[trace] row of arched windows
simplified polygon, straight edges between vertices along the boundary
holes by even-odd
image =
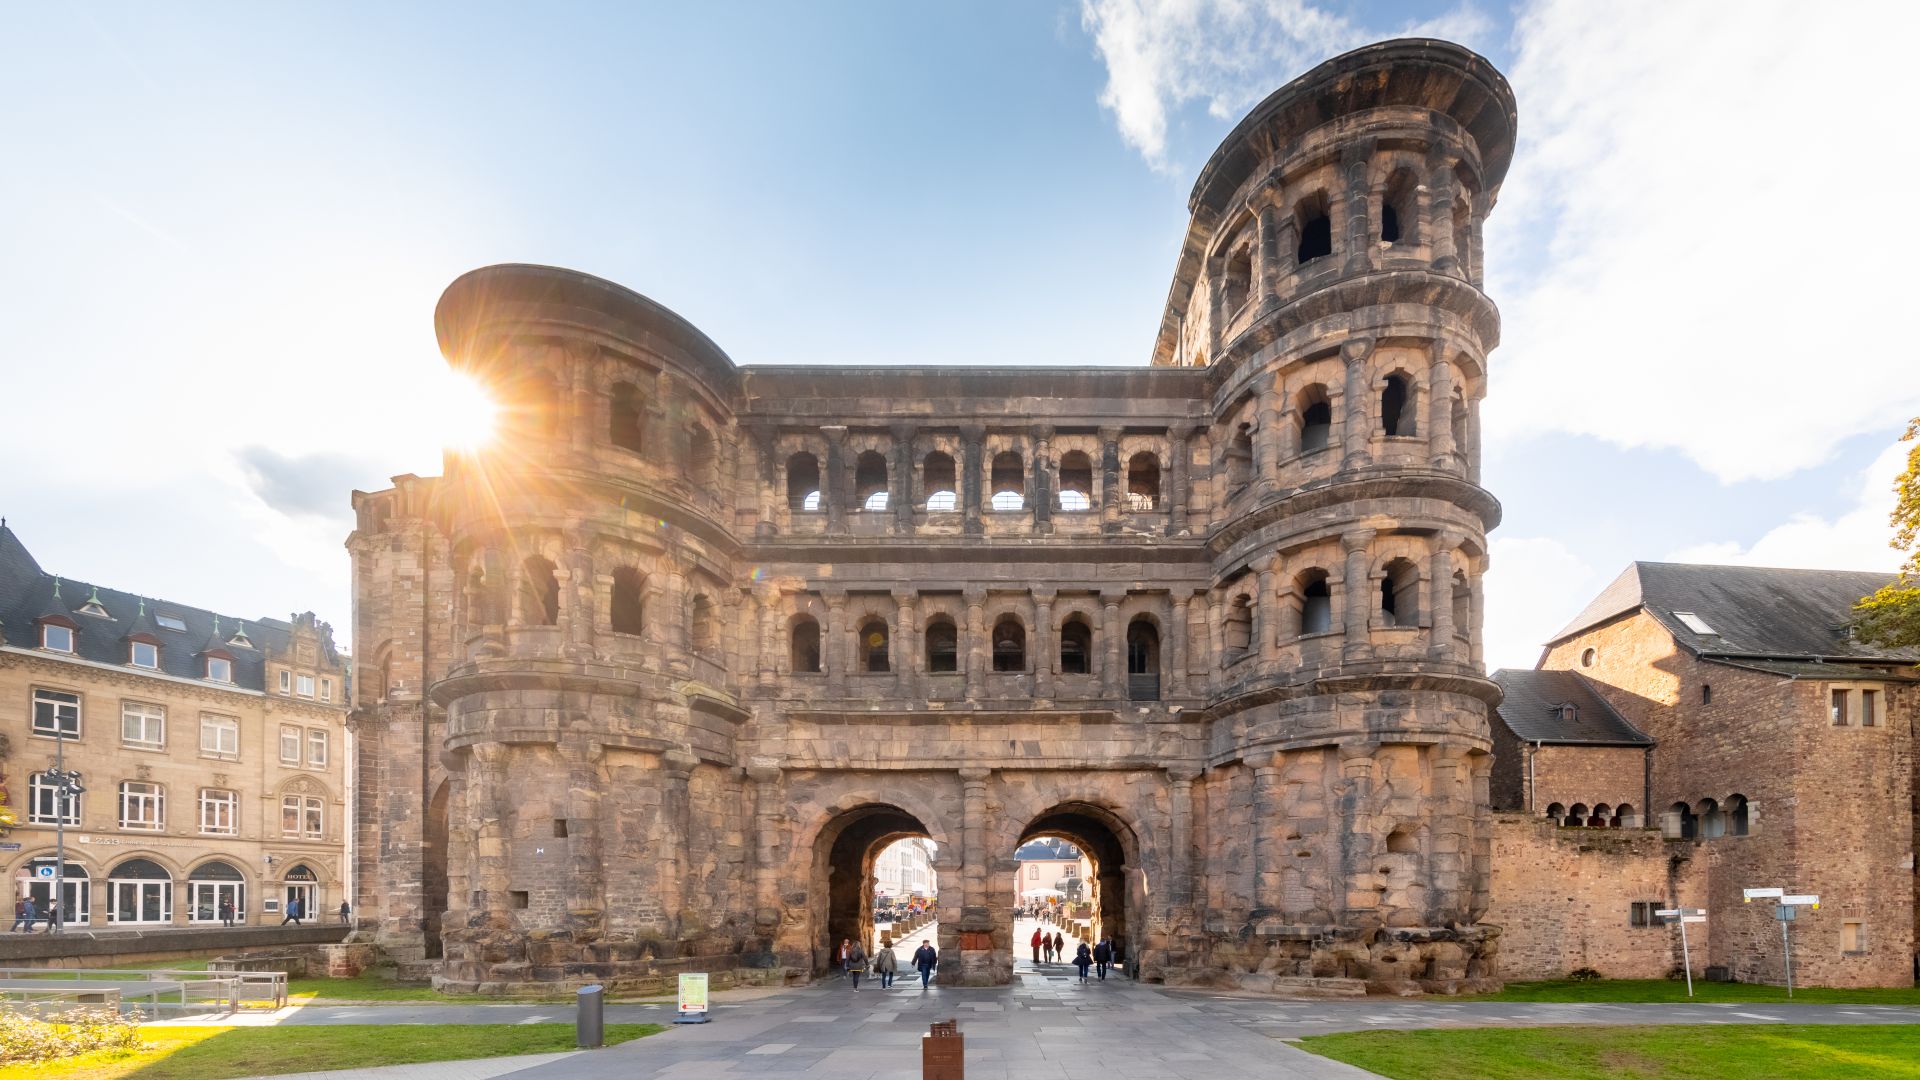
[[[1328,570],[1312,566],[1299,572],[1293,580],[1291,604],[1284,608],[1278,632],[1285,637],[1299,637],[1332,632],[1335,628],[1334,592]],[[1394,557],[1384,565],[1371,624],[1390,627],[1418,627],[1431,620],[1423,619],[1422,581],[1418,565],[1410,558]],[[1226,663],[1232,663],[1253,652],[1255,592],[1241,591],[1232,595],[1225,620]],[[1466,635],[1472,619],[1472,593],[1464,571],[1455,571],[1451,597],[1451,613],[1456,634]]]
[[[1583,803],[1574,803],[1570,807],[1556,801],[1546,808],[1545,817],[1564,827],[1617,828],[1634,825],[1636,812],[1631,804],[1623,803],[1611,806],[1605,803],[1596,803],[1590,807]]]
[[[1664,829],[1669,838],[1688,839],[1710,839],[1731,836],[1744,836],[1750,833],[1750,811],[1746,797],[1737,793],[1729,796],[1724,804],[1712,798],[1703,798],[1693,805],[1683,802],[1674,802],[1667,812]]]
[[[518,610],[523,625],[553,626],[558,624],[560,593],[556,567],[542,555],[530,555],[523,560]],[[637,635],[644,634],[646,576],[636,567],[624,566],[613,569],[608,609],[610,629],[615,633]],[[695,594],[688,606],[688,644],[694,653],[712,656],[718,649],[717,609],[714,601],[705,594]]]
[[[995,511],[1025,510],[1029,494],[1026,461],[1018,451],[1002,451],[990,460],[988,504]],[[1058,461],[1055,508],[1067,512],[1092,510],[1094,494],[1094,462],[1087,452],[1076,450],[1063,454]],[[790,512],[815,512],[824,510],[821,463],[814,453],[803,451],[792,454],[786,462],[786,498]],[[942,451],[932,451],[921,460],[924,509],[930,513],[959,511],[958,472],[953,456]],[[1125,470],[1125,506],[1132,512],[1152,512],[1161,506],[1161,464],[1156,454],[1141,450],[1130,457]],[[855,460],[853,509],[876,512],[887,510],[890,496],[889,465],[885,455],[869,449]]]
[[[504,411],[506,426],[525,437],[554,438],[561,434],[561,398],[554,379],[547,372],[535,371],[520,377],[505,391],[509,401]],[[620,381],[611,386],[606,442],[615,447],[637,453],[648,452],[649,417],[645,396],[633,382]],[[698,422],[688,425],[687,478],[696,485],[712,485],[719,480],[717,440],[707,425]]]
[[[1002,614],[992,625],[989,640],[990,669],[996,672],[1019,673],[1029,671],[1027,628],[1018,614]],[[1057,671],[1063,674],[1091,674],[1093,669],[1094,629],[1088,619],[1073,614],[1060,625],[1058,635]],[[943,614],[930,617],[923,631],[926,670],[932,674],[960,672],[959,627],[953,618]],[[887,620],[872,616],[858,626],[856,668],[871,674],[892,671],[891,628]],[[1160,633],[1151,617],[1136,616],[1127,627],[1127,662],[1130,675],[1156,675],[1159,669]],[[793,619],[790,631],[790,667],[795,673],[818,673],[822,671],[821,627],[814,617],[804,614]]]

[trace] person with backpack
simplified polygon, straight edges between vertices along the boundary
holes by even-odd
[[[849,942],[846,949],[846,957],[845,970],[854,992],[858,992],[860,979],[867,968],[870,959],[861,944]]]
[[[913,954],[913,962],[920,975],[923,990],[927,989],[929,981],[937,964],[938,955],[936,950],[932,947],[929,940],[923,940],[922,946]]]
[[[1079,943],[1076,954],[1072,962],[1078,969],[1080,982],[1085,983],[1088,977],[1088,972],[1093,962],[1089,947],[1084,941]]]
[[[1104,938],[1092,949],[1092,958],[1098,970],[1098,977],[1101,981],[1105,980],[1107,968],[1112,958],[1112,951],[1109,938]]]

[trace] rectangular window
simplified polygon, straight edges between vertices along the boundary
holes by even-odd
[[[1867,951],[1864,933],[1864,922],[1860,920],[1843,920],[1841,926],[1841,948],[1844,953],[1863,953]]]
[[[1864,727],[1877,726],[1879,692],[1872,690],[1862,690],[1861,695],[1860,725]]]
[[[158,669],[158,647],[148,642],[131,642],[130,647],[130,661],[132,665],[150,669]]]
[[[164,790],[159,784],[128,781],[120,784],[120,813],[119,824],[122,829],[144,831],[159,831],[164,829]]]
[[[323,838],[324,813],[323,799],[312,796],[287,795],[282,798],[282,831],[284,836],[290,837]]]
[[[296,726],[282,725],[279,729],[279,757],[282,764],[297,766],[301,763],[302,745],[302,729]]]
[[[203,788],[200,792],[200,832],[208,834],[237,835],[237,793],[230,790]]]
[[[55,787],[48,783],[43,773],[33,773],[30,777],[29,800],[29,821],[39,824],[56,824],[59,813],[59,796]],[[74,795],[66,801],[66,825],[79,826],[81,822],[81,807],[82,795]]]
[[[232,662],[226,658],[210,657],[207,661],[207,678],[212,681],[228,683],[232,683]]]
[[[146,749],[162,749],[165,743],[165,711],[161,706],[132,702],[122,702],[123,745]]]
[[[1643,901],[1630,903],[1630,926],[1637,928],[1655,927],[1661,925],[1659,918],[1653,913],[1665,906],[1660,902]]]
[[[282,668],[278,674],[279,689],[282,694],[289,694],[291,691],[291,672]]]
[[[319,699],[323,702],[332,702],[332,683],[331,679],[324,678],[320,680]]]
[[[186,624],[182,618],[172,615],[160,614],[155,617],[158,625],[166,629],[181,632],[186,631]]]
[[[200,750],[205,754],[237,758],[239,752],[238,741],[238,720],[234,717],[215,714],[202,714]]]
[[[36,688],[33,693],[33,716],[32,729],[34,734],[74,739],[79,737],[81,712],[79,694]]]
[[[1844,726],[1848,724],[1848,690],[1831,690],[1830,705],[1831,722],[1835,726]]]
[[[73,631],[66,627],[50,624],[42,627],[42,647],[50,651],[72,653],[74,649]]]
[[[315,683],[314,676],[307,674],[297,675],[296,686],[296,692],[299,697],[312,698],[315,692]]]
[[[307,762],[310,768],[324,768],[328,761],[328,732],[321,729],[309,729],[307,733],[308,748],[307,753]]]
[[[310,838],[318,839],[324,837],[323,804],[319,797],[309,797],[305,800],[304,811],[304,835]]]

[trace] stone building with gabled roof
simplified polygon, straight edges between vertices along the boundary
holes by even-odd
[[[57,764],[80,773],[85,792],[65,810],[65,866],[58,876],[68,927],[221,926],[227,902],[238,924],[279,921],[295,896],[316,916],[347,896],[346,704],[349,694],[347,660],[334,645],[331,628],[309,611],[287,619],[244,619],[47,573],[10,527],[0,520],[0,780],[18,821],[0,861],[16,897],[33,896],[42,911],[53,896],[56,830],[63,809],[44,773]]]

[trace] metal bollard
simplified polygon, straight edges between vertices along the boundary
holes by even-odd
[[[604,988],[597,984],[583,987],[577,991],[576,1044],[582,1049],[602,1047],[604,1041]]]

